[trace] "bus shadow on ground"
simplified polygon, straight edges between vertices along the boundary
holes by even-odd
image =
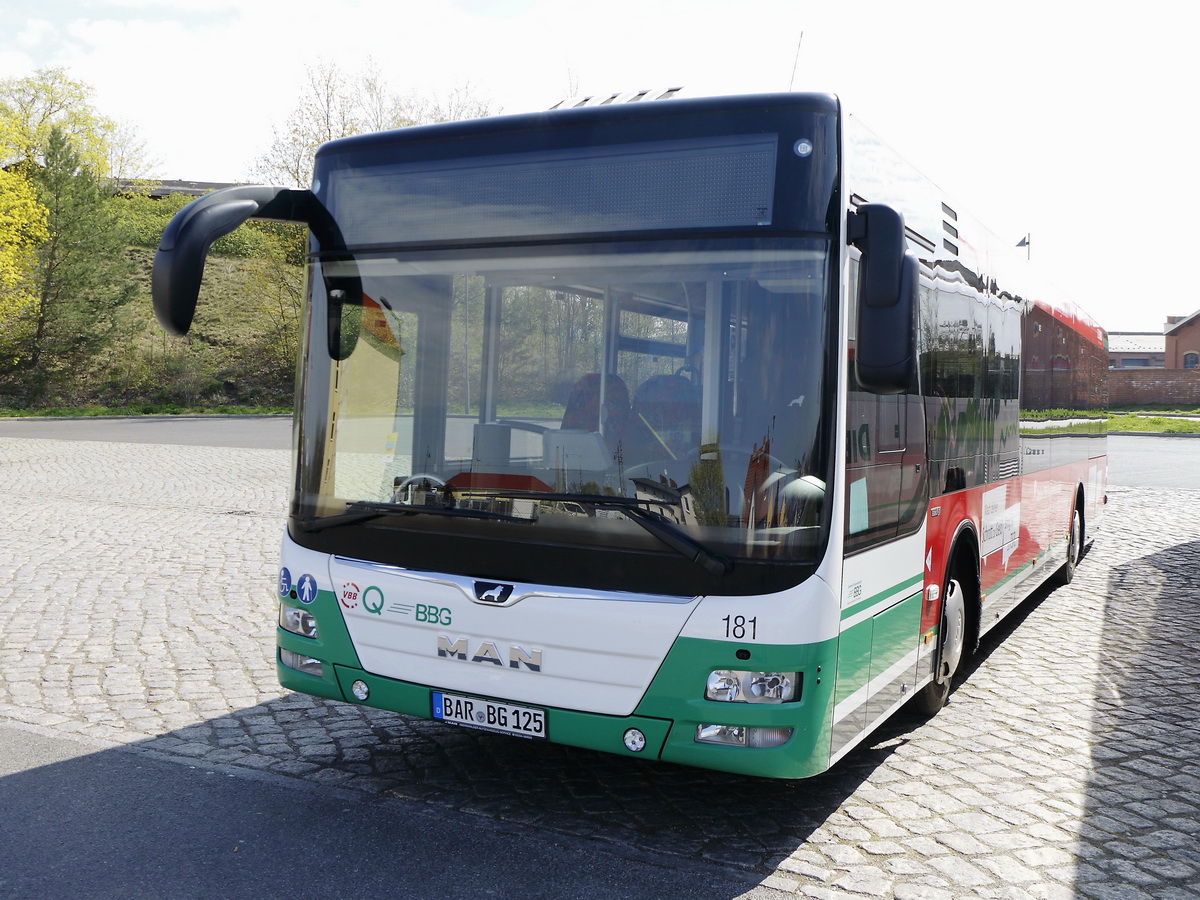
[[[1080,803],[1078,835],[1073,845],[1064,845],[1075,860],[1077,896],[1135,898],[1193,896],[1200,877],[1200,849],[1195,836],[1200,820],[1200,765],[1196,764],[1200,735],[1195,698],[1200,679],[1200,582],[1197,578],[1200,541],[1191,541],[1108,567],[1097,652],[1078,660],[1066,653],[1053,663],[1062,679],[1060,690],[1091,706],[1089,762]],[[976,652],[956,678],[956,688],[967,680],[1033,616],[1057,588],[1045,584],[985,636]],[[1045,629],[1045,621],[1030,626]]]
[[[52,734],[0,722],[0,895],[7,900],[54,898],[220,898],[231,900],[294,897],[435,900],[457,896],[552,898],[583,895],[594,900],[696,896],[689,883],[698,873],[692,866],[682,878],[679,868],[588,842],[468,815],[449,814],[432,806],[392,801],[363,792],[338,790],[296,779],[276,778],[158,758],[139,747],[86,751]],[[706,867],[704,897],[731,898],[743,895],[755,880],[747,874]]]
[[[1196,712],[1196,693],[1200,680],[1200,581],[1197,577],[1200,542],[1192,540],[1110,568],[1098,665],[1099,677],[1092,726],[1094,737],[1082,840],[1098,850],[1085,876],[1101,885],[1106,880],[1126,881],[1132,896],[1194,896],[1200,877],[1200,848],[1196,836],[1200,821],[1200,764],[1196,763],[1200,740],[1200,724]]]
[[[390,796],[414,800],[523,825],[766,873],[799,849],[931,719],[906,707],[901,709],[827,772],[807,779],[784,781],[717,772],[493,735],[351,705],[292,695],[274,705],[311,705],[311,716],[362,718],[362,730],[356,730],[352,747],[307,763],[321,768],[303,776],[337,781]],[[1054,590],[1043,585],[987,634],[954,679],[957,690]]]
[[[923,719],[902,714],[826,774],[798,781],[777,781],[699,769],[505,737],[300,694],[290,695],[140,742],[135,750],[216,768],[247,769],[296,778],[315,785],[343,788],[490,819],[533,832],[549,832],[765,874],[794,852],[870,777]]]
[[[211,764],[244,767],[488,818],[533,831],[546,831],[767,874],[804,843],[888,757],[919,718],[900,716],[829,772],[801,781],[776,781],[636,759],[558,745],[531,742],[300,695],[290,696],[143,742],[138,749]],[[256,748],[265,727],[273,743]]]

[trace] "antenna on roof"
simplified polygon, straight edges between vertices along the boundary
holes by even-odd
[[[804,34],[805,32],[801,31],[795,54],[791,79],[789,82],[789,93],[794,89],[794,82]]]

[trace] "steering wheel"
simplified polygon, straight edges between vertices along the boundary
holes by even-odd
[[[423,482],[431,489],[435,490],[445,488],[446,482],[437,476],[419,473],[408,476],[394,485],[392,496],[394,502],[400,502],[405,493],[412,490]],[[411,495],[402,502],[411,503],[412,499]]]
[[[444,487],[447,482],[439,477],[429,474],[414,474],[407,477],[402,481],[395,485],[395,490],[399,491],[417,482],[422,480],[430,482],[435,487]]]

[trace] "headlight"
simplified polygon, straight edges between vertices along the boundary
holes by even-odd
[[[794,729],[790,727],[752,727],[711,724],[699,724],[696,729],[695,742],[763,749],[781,746],[793,736]]]
[[[760,672],[729,670],[714,670],[708,677],[705,693],[705,699],[717,701],[756,703],[779,703],[791,701],[797,698],[800,674],[795,672]]]
[[[314,639],[317,637],[317,623],[315,618],[309,611],[281,604],[279,615],[279,624],[281,628],[292,633]]]
[[[294,670],[319,677],[323,675],[323,665],[321,661],[303,654],[280,648],[279,653],[280,662],[285,666]]]

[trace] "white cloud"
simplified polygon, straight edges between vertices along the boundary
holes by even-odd
[[[51,22],[44,19],[32,19],[25,22],[15,35],[15,42],[18,47],[28,51],[32,51],[54,41],[58,34],[58,28]]]

